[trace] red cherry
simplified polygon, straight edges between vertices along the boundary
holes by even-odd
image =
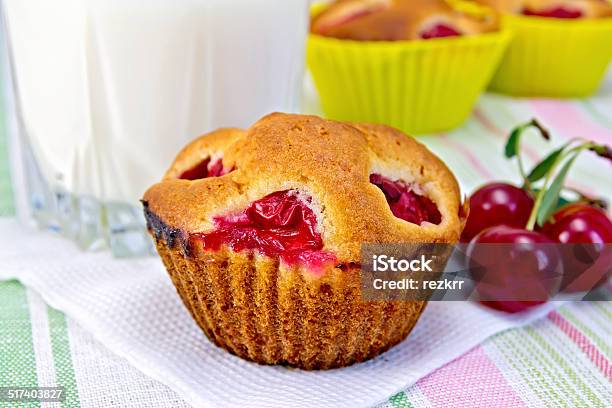
[[[503,183],[491,183],[480,188],[471,195],[470,200],[470,213],[464,230],[461,239],[462,242],[469,242],[472,238],[485,229],[497,225],[507,225],[513,227],[521,228],[525,226],[529,218],[534,202],[532,198],[525,190],[509,184]]]
[[[564,266],[564,275],[561,287],[563,291],[571,293],[589,291],[606,282],[612,271],[612,246],[606,244],[612,244],[612,223],[605,213],[599,209],[583,203],[577,203],[564,206],[553,215],[552,219],[542,228],[542,233],[554,241],[564,244],[587,244],[585,245],[571,245],[563,246],[562,253],[562,258]]]
[[[581,10],[568,8],[566,7],[560,6],[557,7],[539,11],[528,9],[523,10],[523,14],[529,16],[533,16],[553,18],[566,19],[576,19],[580,18],[584,15]]]
[[[544,303],[551,297],[559,286],[561,279],[562,267],[558,250],[552,241],[542,234],[537,232],[501,225],[486,229],[471,241],[466,252],[470,271],[474,280],[482,304],[495,309],[511,313],[519,312]]]
[[[445,37],[461,36],[461,34],[458,30],[453,27],[446,24],[438,24],[420,33],[422,39],[442,38]]]

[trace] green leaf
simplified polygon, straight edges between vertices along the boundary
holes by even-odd
[[[534,167],[526,178],[531,182],[535,182],[545,177],[548,172],[565,149],[568,145],[567,143],[560,148],[556,150],[551,153]]]
[[[523,132],[525,128],[524,125],[516,128],[512,131],[510,136],[505,147],[505,156],[509,159],[514,157],[518,154],[519,148],[520,137]]]
[[[562,194],[560,194],[559,198],[555,211],[568,204],[575,203],[581,201],[578,199],[572,199],[568,198]],[[533,189],[533,194],[536,195],[542,190],[540,189],[537,188]]]
[[[537,221],[538,225],[543,226],[545,223],[552,215],[557,208],[559,203],[560,195],[562,189],[569,170],[579,154],[576,154],[568,160],[559,172],[544,195],[537,214]]]

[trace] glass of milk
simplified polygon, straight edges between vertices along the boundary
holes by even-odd
[[[297,111],[304,67],[304,47],[308,24],[308,0],[3,0],[3,20],[8,50],[20,153],[28,212],[41,228],[56,230],[78,242],[83,249],[111,248],[116,256],[148,253],[153,248],[146,232],[139,199],[148,187],[160,179],[176,154],[190,139],[222,126],[246,127],[265,114],[274,111]]]

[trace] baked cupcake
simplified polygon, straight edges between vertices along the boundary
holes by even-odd
[[[496,14],[463,2],[463,8],[456,6],[462,2],[431,0],[341,0],[335,2],[312,19],[311,30],[315,34],[336,38],[360,41],[388,41],[417,40],[472,35],[498,31],[499,26]]]
[[[491,90],[518,96],[571,97],[583,97],[594,93],[600,86],[612,57],[612,3],[606,0],[477,0],[481,3],[495,8],[503,14],[503,25],[514,32],[514,37],[502,62],[490,85]]]
[[[562,19],[583,19],[612,17],[612,4],[607,0],[476,0],[479,2],[496,9],[502,13],[518,15],[542,17]]]
[[[388,124],[409,133],[429,133],[451,129],[463,123],[469,115],[479,95],[487,85],[501,57],[509,38],[508,33],[500,31],[498,14],[491,9],[472,2],[453,0],[339,0],[313,14],[308,47],[308,63],[326,115],[333,119]]]
[[[362,243],[455,243],[460,235],[464,221],[457,182],[446,166],[422,145],[392,128],[376,125],[358,125],[324,120],[313,116],[276,114],[264,117],[248,130],[222,129],[198,138],[180,153],[162,180],[145,193],[143,202],[149,230],[155,239],[157,249],[181,298],[195,320],[212,342],[243,358],[265,364],[285,364],[306,369],[321,369],[345,366],[372,358],[404,339],[416,323],[425,305],[425,301],[361,301],[360,251]]]

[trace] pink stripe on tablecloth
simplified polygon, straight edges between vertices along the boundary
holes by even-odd
[[[612,366],[610,362],[588,338],[576,327],[557,312],[555,311],[548,314],[548,319],[550,320],[560,329],[582,350],[601,372],[605,375],[608,380],[612,381]]]
[[[532,100],[530,104],[536,116],[546,125],[553,127],[566,138],[582,137],[603,144],[612,144],[612,130],[606,128],[591,120],[572,103],[568,101],[546,100]]]
[[[516,391],[512,388],[493,361],[489,358],[482,347],[478,346],[473,350],[422,379],[417,384],[420,390],[434,407],[452,408],[457,407],[494,407],[499,408],[508,407],[516,408],[527,407]]]
[[[495,178],[493,174],[489,170],[481,161],[478,157],[471,152],[468,148],[461,143],[457,143],[445,134],[441,134],[440,137],[445,140],[443,141],[447,144],[453,149],[465,157],[476,171],[487,180],[490,180]]]

